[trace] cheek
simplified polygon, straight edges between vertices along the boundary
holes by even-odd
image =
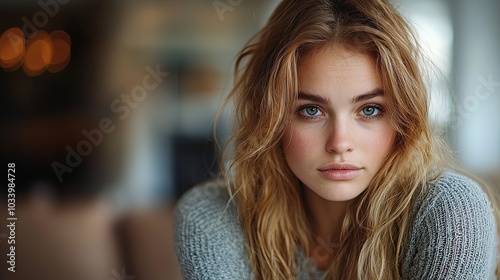
[[[374,160],[380,164],[384,159],[390,152],[392,148],[396,134],[394,130],[390,129],[385,129],[380,131],[375,135],[367,139],[371,139],[373,141],[366,141],[365,146],[368,150],[368,154],[371,150],[372,158]]]
[[[298,130],[287,130],[283,142],[284,152],[287,160],[306,160],[307,156],[313,154],[313,148],[318,146],[317,140],[308,133]]]

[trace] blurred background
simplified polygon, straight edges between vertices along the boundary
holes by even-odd
[[[1,189],[0,214],[0,245],[1,279],[69,279],[114,280],[131,279],[181,279],[173,244],[172,221],[175,202],[187,189],[217,173],[219,153],[214,143],[213,122],[218,106],[231,87],[235,55],[265,23],[279,1],[243,0],[0,0],[0,98],[1,150],[5,171],[8,163],[15,163],[16,225],[16,273],[8,272],[5,265],[9,251],[7,220],[7,181]],[[500,4],[499,0],[394,0],[403,13],[415,26],[427,55],[439,70],[439,74],[430,80],[432,120],[446,135],[462,164],[489,180],[495,187],[500,185],[500,35],[498,31]],[[227,136],[229,119],[224,114],[216,137],[222,142]]]

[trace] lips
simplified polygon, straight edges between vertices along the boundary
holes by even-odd
[[[345,181],[355,179],[360,173],[363,168],[353,164],[347,163],[331,163],[333,164],[328,164],[321,167],[318,170],[322,175],[325,178],[329,180],[340,181]]]
[[[362,168],[353,164],[347,163],[330,163],[332,164],[325,165],[319,168],[318,170],[322,171],[331,170],[357,170],[362,169]]]

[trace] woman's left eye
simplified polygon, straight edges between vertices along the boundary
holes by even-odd
[[[372,105],[368,105],[370,106],[366,106],[361,109],[360,114],[361,116],[369,118],[375,118],[381,116],[381,115],[383,112],[382,108],[381,108],[378,106]]]

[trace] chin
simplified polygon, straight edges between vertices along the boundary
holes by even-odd
[[[337,183],[333,186],[325,186],[325,188],[321,190],[313,190],[317,195],[326,200],[334,202],[344,202],[352,200],[358,197],[366,188],[361,189],[356,187],[351,184],[347,184],[344,182],[340,184]]]

